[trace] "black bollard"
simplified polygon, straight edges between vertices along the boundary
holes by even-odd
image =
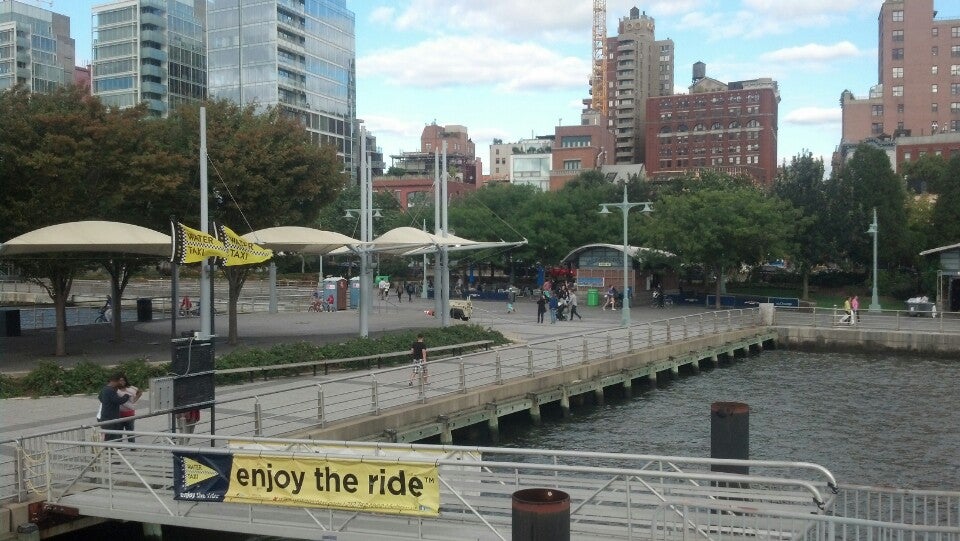
[[[743,403],[735,402],[716,402],[711,405],[711,458],[734,459],[749,460],[749,406]],[[712,465],[710,471],[749,475],[749,466],[719,465]]]
[[[516,491],[512,496],[512,541],[570,541],[570,498],[567,493],[554,489],[535,488]]]

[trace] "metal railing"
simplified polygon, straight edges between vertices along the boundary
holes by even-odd
[[[936,317],[930,317],[932,312],[920,312],[905,310],[883,310],[873,313],[862,308],[852,324],[843,308],[808,308],[776,307],[774,325],[822,328],[850,328],[870,330],[930,332],[953,334],[960,333],[960,312],[936,312]]]
[[[960,541],[960,527],[936,525],[937,519],[928,523],[907,523],[893,518],[886,520],[857,516],[838,516],[830,514],[815,514],[768,508],[723,498],[728,501],[684,498],[686,499],[664,501],[654,515],[649,533],[654,541],[682,539],[705,539],[717,541],[728,539],[819,541],[849,540],[878,541]],[[914,491],[918,497],[924,496],[923,491]],[[950,493],[955,499],[960,493]],[[884,489],[868,489],[875,492]]]
[[[217,436],[280,436],[326,425],[331,422],[380,413],[389,408],[425,402],[429,399],[460,393],[483,386],[531,376],[700,336],[757,327],[759,318],[757,308],[688,315],[621,328],[498,348],[427,362],[428,380],[420,379],[412,386],[409,366],[353,373],[339,377],[274,383],[261,392],[247,388],[230,389],[245,394],[232,398],[220,398],[215,403]],[[0,481],[0,500],[24,497],[23,484],[17,480],[24,465],[17,459],[25,449],[25,457],[33,456],[29,451],[56,433],[47,433],[0,442]],[[159,428],[164,428],[170,410],[133,416],[137,423],[147,420]],[[196,429],[197,433],[210,432],[211,420],[206,415]],[[87,430],[100,425],[86,425],[76,430]]]
[[[303,536],[310,527],[343,532],[361,531],[370,538],[423,538],[425,532],[456,528],[460,538],[506,539],[510,537],[512,493],[523,488],[550,488],[564,491],[571,497],[571,535],[577,539],[649,539],[653,517],[665,502],[680,498],[708,502],[727,498],[742,504],[786,513],[817,514],[832,502],[833,475],[816,464],[760,461],[738,461],[645,455],[500,448],[330,442],[311,440],[251,439],[208,447],[209,436],[183,436],[185,445],[177,445],[169,433],[136,433],[139,444],[61,439],[47,439],[48,498],[51,503],[78,507],[91,516],[116,516],[136,512],[139,520],[183,524],[206,515],[228,522],[241,521],[239,526],[252,533],[268,531],[274,535]],[[303,509],[298,515],[268,517],[280,508],[261,505],[198,504],[172,501],[169,493],[173,483],[173,452],[196,452],[200,449],[209,454],[275,453],[292,459],[317,460],[344,458],[359,461],[385,459],[437,464],[441,514],[435,518],[403,518],[386,521],[376,516],[343,511]],[[754,474],[746,476],[711,472],[711,465],[748,465]],[[257,449],[244,451],[243,445]]]

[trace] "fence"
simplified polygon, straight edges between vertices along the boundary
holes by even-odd
[[[862,308],[852,324],[848,321],[846,312],[839,308],[801,308],[777,307],[774,321],[775,325],[786,326],[824,328],[852,328],[872,330],[934,332],[952,334],[960,334],[960,312],[936,312],[936,317],[930,317],[933,312],[920,312],[905,310],[881,310],[873,313]]]

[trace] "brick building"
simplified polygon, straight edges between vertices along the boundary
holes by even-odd
[[[917,136],[960,131],[960,18],[939,19],[932,0],[885,0],[881,6],[878,22],[879,35],[878,50],[878,81],[865,98],[859,98],[847,89],[841,95],[842,117],[842,144],[854,144],[871,137],[908,135]]]
[[[613,133],[601,125],[595,124],[574,126],[556,126],[555,131],[555,141],[552,151],[552,166],[549,183],[551,191],[558,190],[574,177],[582,172],[600,168],[605,164],[613,162],[613,153],[615,149],[615,137]]]
[[[373,190],[376,192],[391,193],[399,203],[402,211],[424,203],[432,205],[434,200],[434,177],[415,176],[405,175],[401,177],[387,176],[378,177],[373,179]],[[476,189],[477,185],[451,181],[447,182],[447,190],[452,200]]]
[[[734,174],[747,174],[759,184],[767,187],[773,183],[777,166],[777,142],[779,93],[777,83],[769,78],[724,83],[705,76],[705,66],[699,62],[694,67],[694,82],[689,88],[689,94],[649,98],[647,102],[646,171],[649,179],[655,180],[701,170],[714,170]]]
[[[447,141],[447,167],[456,181],[476,185],[482,173],[482,162],[475,154],[475,144],[469,137],[467,127],[459,125],[439,126],[435,122],[424,127],[421,137],[421,147],[419,152],[407,152],[391,156],[393,166],[403,169],[409,174],[433,178],[434,172],[435,152],[442,152],[443,142]]]

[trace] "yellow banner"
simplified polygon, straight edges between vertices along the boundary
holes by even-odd
[[[212,235],[188,227],[178,222],[171,222],[173,246],[171,262],[179,264],[186,264],[199,262],[209,257],[225,257],[229,255],[223,244]]]
[[[302,507],[315,506],[346,510],[417,516],[438,516],[440,502],[438,472],[435,463],[420,462],[375,461],[344,458],[291,458],[275,456],[233,454],[229,485],[223,500],[227,502],[251,504],[267,504]]]
[[[226,248],[229,255],[225,259],[225,266],[244,265],[260,263],[269,260],[273,255],[272,251],[245,240],[229,228],[219,223],[215,228],[218,233],[218,237],[223,243]]]

